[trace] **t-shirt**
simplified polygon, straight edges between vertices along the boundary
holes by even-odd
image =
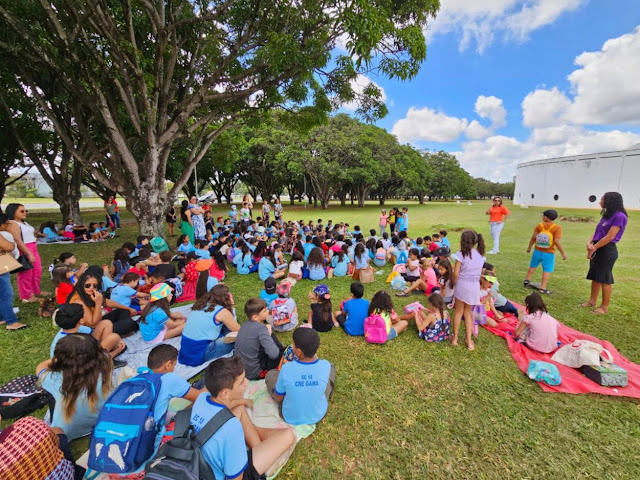
[[[237,273],[245,275],[248,274],[252,265],[252,259],[251,255],[247,254],[246,255],[240,254],[236,254],[233,260],[234,265],[237,267]]]
[[[235,478],[245,471],[248,464],[247,448],[245,443],[244,434],[240,420],[234,417],[227,421],[203,446],[201,450],[205,460],[212,469],[216,479]],[[192,410],[190,423],[195,427],[196,434],[221,410],[226,407],[213,401],[208,393],[202,393],[195,401]]]
[[[321,332],[327,332],[331,330],[333,326],[333,322],[331,313],[330,311],[326,322],[323,318],[321,311],[324,305],[320,303],[311,303],[312,319],[312,326],[316,331]]]
[[[42,380],[42,387],[50,393],[55,398],[55,406],[51,427],[61,428],[67,436],[69,441],[71,441],[86,435],[90,434],[105,400],[102,394],[102,378],[99,379],[96,387],[97,395],[97,401],[95,407],[95,411],[91,411],[87,398],[86,391],[80,394],[76,401],[76,410],[69,423],[63,419],[63,395],[61,391],[63,376],[62,372],[52,372],[45,369],[38,373],[38,377]]]
[[[217,278],[210,276],[207,279],[207,292],[211,290],[214,287],[219,284],[219,282]]]
[[[159,390],[154,408],[154,419],[157,425],[163,425],[156,436],[155,447],[157,448],[165,432],[165,428],[164,421],[169,407],[170,399],[183,397],[189,392],[191,385],[185,379],[172,372],[161,375],[161,386]]]
[[[334,255],[331,260],[331,264],[334,269],[333,275],[337,277],[346,276],[348,271],[348,267],[350,262],[348,255],[344,254],[341,262],[338,255]]]
[[[498,284],[497,282],[492,285],[491,290],[494,301],[494,306],[496,307],[500,307],[505,306],[508,300],[505,296],[499,293],[499,282]]]
[[[309,279],[315,281],[323,280],[326,277],[324,265],[313,265],[315,266],[308,265],[309,273]]]
[[[50,357],[52,358],[54,354],[56,344],[62,338],[69,334],[60,330],[55,336],[52,342],[50,349]],[[81,334],[92,334],[93,330],[92,328],[87,326],[81,325],[76,333]]]
[[[304,265],[304,262],[300,260],[296,261],[292,261],[289,265],[289,273],[292,274],[297,275],[301,275],[302,273],[302,269]]]
[[[59,284],[55,291],[57,303],[61,305],[65,303],[70,293],[72,292],[74,287],[69,283],[64,282]]]
[[[46,237],[48,239],[56,240],[58,237],[57,233],[52,230],[51,228],[47,227],[46,227],[43,229],[43,233]]]
[[[343,310],[347,315],[347,319],[344,325],[345,332],[353,336],[364,336],[364,322],[368,315],[369,301],[362,298],[354,298],[344,303]]]
[[[446,237],[441,237],[441,242],[444,247],[449,248],[450,248],[450,242],[448,238]]]
[[[113,203],[106,203],[106,201],[104,205],[105,209],[109,215],[115,215],[116,211],[117,205]]]
[[[250,219],[250,210],[247,208],[242,208],[240,211],[240,215],[242,220],[245,221],[249,221]]]
[[[246,377],[250,380],[257,380],[260,372],[260,355],[263,351],[270,359],[275,360],[280,356],[280,350],[269,333],[266,325],[251,320],[247,320],[242,324],[237,336],[235,344],[235,355],[239,356],[243,361],[245,368]]]
[[[196,250],[194,246],[189,242],[189,243],[185,245],[184,243],[180,244],[176,250],[180,253],[186,254],[188,253]]]
[[[286,422],[293,425],[314,424],[322,420],[327,411],[328,403],[325,393],[329,380],[331,369],[331,363],[326,360],[317,360],[313,362],[302,362],[298,360],[284,364],[278,376],[274,392],[279,395],[284,395],[282,406],[283,417]]]
[[[273,264],[270,259],[266,257],[262,257],[259,262],[258,268],[258,272],[259,278],[263,281],[272,276],[272,274],[277,270]]]
[[[366,251],[359,257],[355,256],[354,261],[355,259],[355,268],[358,269],[362,269],[368,267],[370,258],[369,257],[368,253]]]
[[[264,300],[269,305],[271,301],[279,297],[276,293],[270,294],[268,294],[264,288],[260,293],[259,297]]]
[[[522,321],[529,327],[529,334],[525,343],[532,349],[544,353],[550,353],[558,347],[557,343],[558,339],[557,331],[558,323],[555,319],[548,314],[543,312],[535,312],[537,313],[525,315]]]
[[[176,277],[176,270],[174,265],[172,264],[160,264],[155,267],[155,273],[159,273],[161,274],[167,279]]]
[[[510,211],[503,205],[499,206],[492,206],[489,210],[489,217],[490,215],[489,222],[500,222],[504,221],[504,216],[510,214]]]
[[[211,255],[208,249],[196,249],[195,252],[198,259],[211,259]]]
[[[169,318],[162,308],[155,308],[145,317],[145,321],[139,321],[141,335],[145,341],[149,342],[155,339],[164,327],[165,323]]]
[[[550,253],[555,253],[555,240],[562,238],[562,227],[556,224],[550,223],[540,223],[534,228],[534,232],[533,236],[534,240],[539,233],[543,231],[543,227],[544,225],[544,230],[549,231],[553,237],[553,240],[550,248],[541,248],[534,245],[536,250],[543,252]]]
[[[607,219],[607,218],[602,217],[597,226],[594,234],[593,241],[597,242],[606,236],[611,227],[620,227],[620,229],[614,238],[611,243],[618,243],[622,237],[626,228],[628,217],[623,212],[619,211]]]
[[[314,248],[316,248],[314,244],[310,243],[306,243],[303,245],[304,255],[304,260],[307,261],[309,254]]]
[[[127,285],[119,285],[114,287],[111,293],[110,299],[113,301],[125,306],[130,307],[132,299],[131,297],[137,293],[137,290]]]
[[[388,215],[381,215],[380,218],[379,222],[379,226],[385,227],[387,223],[388,217]]]
[[[216,305],[213,311],[208,312],[204,310],[192,310],[189,314],[181,338],[181,345],[179,353],[179,362],[186,365],[195,366],[201,365],[204,360],[204,355],[210,343],[218,339],[222,328],[223,324],[216,319],[217,315],[223,310],[222,306]]]

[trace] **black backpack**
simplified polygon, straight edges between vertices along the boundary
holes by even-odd
[[[48,404],[51,418],[55,407],[55,399],[51,394],[37,385],[37,377],[34,375],[26,375],[11,380],[0,388],[0,415],[4,418],[20,418],[30,414]]]
[[[220,411],[196,434],[194,428],[190,423],[192,407],[178,412],[175,419],[174,438],[162,445],[155,456],[147,465],[145,479],[160,480],[215,480],[214,473],[202,455],[201,448],[227,421],[234,417],[230,410],[225,408]]]

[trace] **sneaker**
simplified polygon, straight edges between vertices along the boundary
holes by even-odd
[[[115,358],[112,360],[114,368],[115,369],[121,368],[127,365],[127,362],[125,361],[119,360]]]
[[[500,252],[492,250],[488,252],[486,252],[486,254],[490,254],[491,255],[499,253]]]

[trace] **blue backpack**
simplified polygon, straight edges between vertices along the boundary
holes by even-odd
[[[402,250],[399,254],[397,259],[396,264],[401,263],[406,263],[408,259],[407,251],[406,250]]]
[[[148,461],[154,452],[154,444],[158,430],[154,420],[154,408],[161,385],[161,374],[156,374],[143,367],[138,369],[139,375],[125,381],[117,387],[104,404],[93,430],[90,443],[88,466],[95,471],[107,473],[124,474],[136,471]]]

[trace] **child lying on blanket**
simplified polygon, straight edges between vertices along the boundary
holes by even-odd
[[[547,308],[541,296],[538,292],[533,292],[525,298],[526,314],[520,313],[520,321],[514,333],[515,337],[532,349],[544,353],[550,353],[558,348],[558,322],[547,313]]]
[[[215,359],[205,370],[205,382],[208,392],[200,395],[195,402],[191,414],[191,424],[197,433],[222,409],[229,408],[235,416],[223,425],[202,447],[202,454],[207,464],[211,467],[216,478],[259,478],[273,466],[282,454],[288,450],[295,442],[295,434],[291,428],[279,429],[268,429],[256,427],[252,422],[243,405],[234,406],[234,402],[241,400],[248,385],[244,372],[244,365],[239,357]]]

